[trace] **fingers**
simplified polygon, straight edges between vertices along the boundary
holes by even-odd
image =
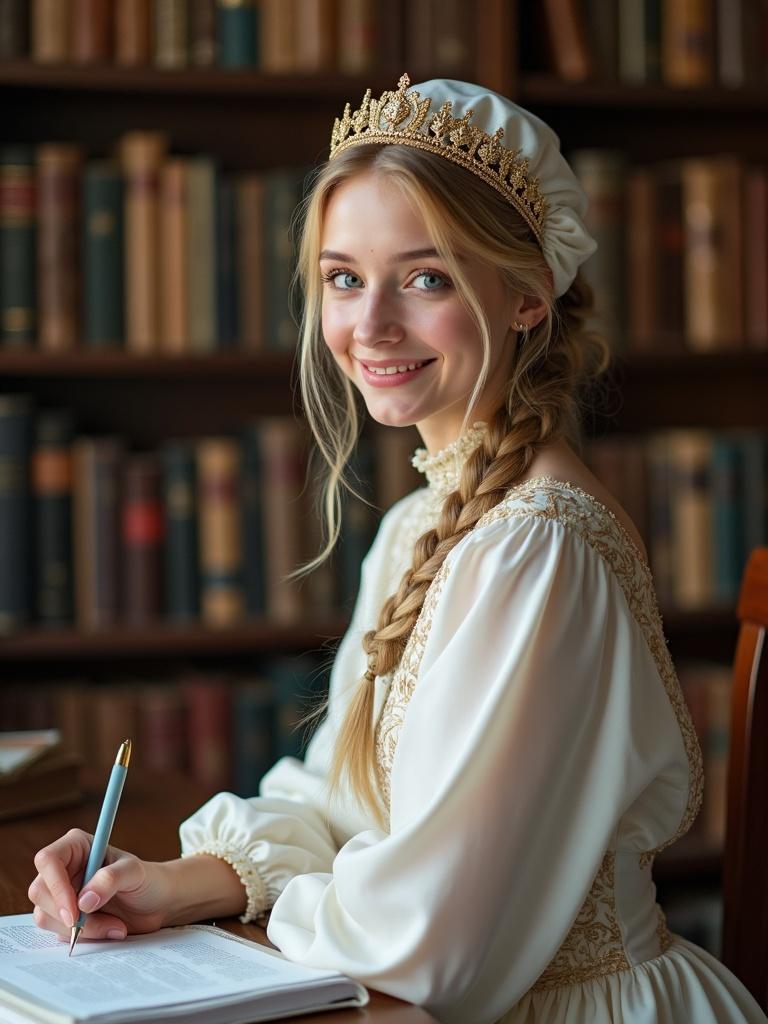
[[[128,894],[135,891],[143,884],[145,877],[144,863],[134,856],[113,849],[112,853],[116,858],[98,870],[83,888],[78,897],[78,905],[80,910],[90,913],[102,907],[118,894]]]
[[[103,914],[95,914],[87,917],[80,937],[95,940],[117,940],[125,938],[126,934],[125,924],[111,915]],[[63,940],[69,941],[71,934],[71,929],[63,924],[57,917],[53,917],[39,906],[35,906],[33,913],[34,920],[38,926],[54,933]]]
[[[92,837],[81,830],[72,829],[67,834],[41,850],[35,855],[34,863],[39,873],[39,878],[51,899],[51,906],[47,908],[48,912],[57,916],[63,911],[62,923],[69,922],[68,927],[78,915],[74,885],[74,875],[81,872],[86,864]],[[37,902],[32,892],[38,879],[30,886],[29,897],[33,903]],[[42,893],[43,889],[39,888],[34,891]]]

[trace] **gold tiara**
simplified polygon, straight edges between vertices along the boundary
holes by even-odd
[[[474,111],[470,108],[459,120],[452,117],[452,101],[446,101],[429,121],[426,131],[422,131],[431,103],[430,97],[422,98],[417,90],[408,90],[411,81],[405,73],[399,80],[397,92],[385,91],[378,100],[371,99],[371,89],[367,90],[359,109],[352,114],[350,104],[346,103],[342,119],[336,118],[332,132],[329,159],[354,145],[369,143],[398,143],[433,152],[467,169],[484,180],[509,201],[520,213],[536,236],[539,244],[543,245],[543,226],[548,204],[540,191],[538,179],[528,173],[528,159],[518,159],[522,150],[511,150],[500,143],[505,131],[501,126],[492,135],[469,123]]]

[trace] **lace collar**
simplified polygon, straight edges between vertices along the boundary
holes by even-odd
[[[437,497],[442,499],[457,488],[462,468],[466,460],[480,443],[487,429],[486,422],[477,421],[468,430],[454,441],[433,455],[429,455],[426,448],[418,448],[411,459],[414,468],[426,476],[430,491]]]

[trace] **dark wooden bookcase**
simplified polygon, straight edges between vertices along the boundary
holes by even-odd
[[[369,85],[375,93],[393,87],[402,68],[359,78],[334,74],[273,76],[258,72],[129,70],[116,67],[38,66],[26,61],[0,64],[2,142],[78,141],[96,153],[107,151],[121,132],[134,128],[166,130],[178,151],[214,152],[230,169],[259,169],[294,163],[307,165],[326,156],[331,125],[346,101],[357,103]],[[619,148],[635,161],[728,151],[768,163],[768,88],[688,90],[595,83],[568,85],[547,74],[520,72],[518,5],[514,0],[478,0],[476,80],[514,98],[554,126],[564,148]],[[157,443],[170,434],[193,436],[229,430],[258,415],[295,410],[290,356],[224,354],[193,358],[137,357],[122,353],[49,355],[40,352],[0,352],[1,391],[24,392],[71,407],[94,429],[116,431],[141,444]],[[595,431],[639,432],[673,426],[768,428],[768,353],[723,354],[626,357],[616,365],[613,409],[596,423]],[[175,629],[113,630],[97,635],[27,631],[0,640],[0,671],[8,678],[53,677],[119,658],[159,665],[189,656],[223,663],[263,652],[315,650],[343,632],[343,621],[308,623],[289,629],[258,622],[235,630]],[[674,657],[701,656],[730,661],[736,638],[736,617],[717,612],[676,615],[671,609],[664,618]],[[717,852],[695,850],[661,868],[673,880],[692,873],[711,877],[719,870]],[[440,70],[407,68],[414,81]]]

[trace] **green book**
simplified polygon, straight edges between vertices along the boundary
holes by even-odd
[[[92,348],[104,348],[122,345],[124,340],[124,261],[123,180],[117,163],[105,160],[88,162],[84,177],[83,214],[84,261],[83,270],[83,296],[85,344]]]

